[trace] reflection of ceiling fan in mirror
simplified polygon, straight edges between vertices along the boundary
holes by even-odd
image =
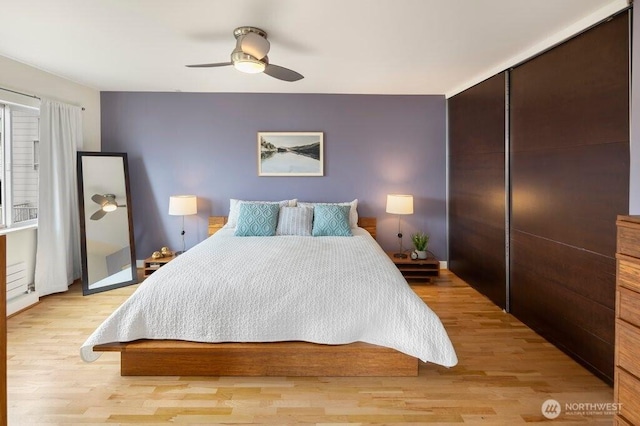
[[[126,205],[118,205],[116,201],[116,196],[113,194],[106,194],[102,195],[98,194],[94,194],[91,198],[94,202],[100,205],[100,209],[91,215],[90,220],[99,220],[104,217],[107,213],[115,211],[119,207],[126,207]]]

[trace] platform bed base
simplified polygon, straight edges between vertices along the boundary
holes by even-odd
[[[418,376],[418,359],[392,349],[359,342],[346,345],[324,345],[301,342],[254,343],[230,343],[214,344],[161,340],[142,340],[129,343],[110,343],[94,347],[94,351],[121,352],[121,376],[321,376],[325,377],[338,376]]]

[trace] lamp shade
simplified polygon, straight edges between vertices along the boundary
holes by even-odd
[[[176,195],[170,196],[169,209],[169,215],[176,215],[181,216],[188,215],[192,215],[197,213],[197,197],[194,195]]]
[[[387,213],[405,215],[409,214],[413,214],[413,195],[393,194],[387,195],[386,211]]]

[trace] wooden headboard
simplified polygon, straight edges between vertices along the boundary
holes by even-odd
[[[376,239],[377,233],[376,231],[377,227],[377,219],[374,217],[359,217],[358,222],[358,226],[364,229],[369,232],[374,239]]]
[[[374,217],[359,217],[358,226],[364,229],[370,233],[375,240],[376,237],[377,219]],[[211,236],[223,227],[227,222],[227,216],[210,216],[209,219],[208,231],[208,235]]]
[[[208,235],[210,236],[214,234],[219,230],[227,223],[227,216],[210,216],[209,218],[208,231]]]

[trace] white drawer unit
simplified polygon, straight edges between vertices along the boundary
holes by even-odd
[[[20,262],[18,263],[7,266],[7,272],[6,297],[7,301],[28,292],[27,271],[26,262]]]

